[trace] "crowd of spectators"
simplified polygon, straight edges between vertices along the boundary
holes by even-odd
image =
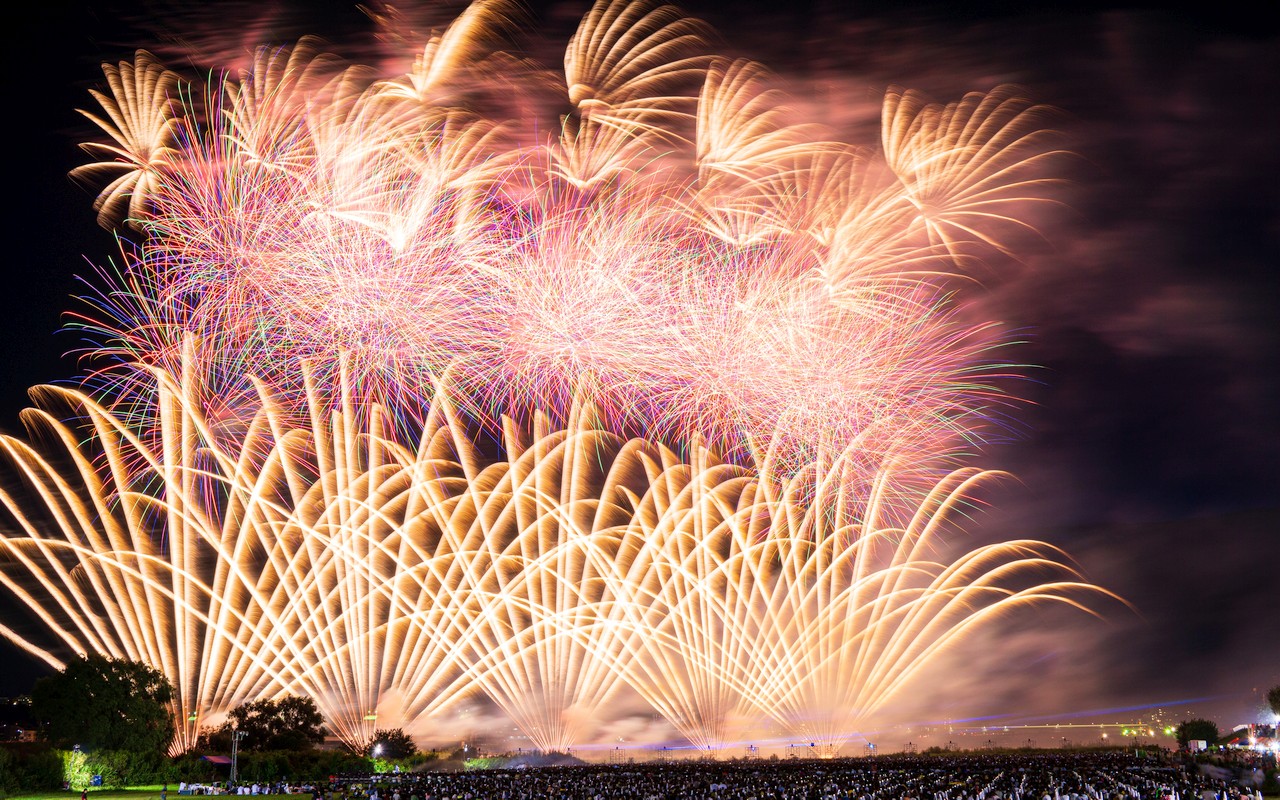
[[[974,754],[899,756],[859,759],[716,762],[692,761],[655,764],[604,765],[430,773],[334,782],[317,790],[317,800],[1121,800],[1262,800],[1262,795],[1236,781],[1234,776],[1200,770],[1198,765],[1173,759],[1138,758],[1131,752],[1098,753]]]

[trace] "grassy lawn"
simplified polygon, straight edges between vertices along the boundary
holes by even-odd
[[[88,794],[89,800],[160,800],[161,785],[136,787],[122,790],[89,789]],[[80,792],[70,790],[11,795],[8,800],[79,800]],[[204,798],[184,795],[180,796],[174,786],[170,786],[167,800],[204,800]],[[296,794],[288,796],[293,800],[311,800],[311,794]],[[279,799],[280,794],[271,796]],[[259,795],[259,800],[267,799]],[[230,800],[231,796],[225,796]]]
[[[88,793],[90,800],[159,800],[161,786],[138,787],[122,790],[100,790],[90,789]],[[20,794],[12,795],[10,800],[77,800],[81,796],[79,791],[67,790],[28,794]],[[172,790],[169,793],[171,798],[177,798],[177,792]]]

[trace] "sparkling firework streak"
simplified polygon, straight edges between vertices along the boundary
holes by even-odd
[[[85,147],[105,159],[74,171],[83,180],[110,179],[96,203],[100,221],[132,230],[118,271],[103,270],[80,326],[92,334],[94,372],[83,390],[42,388],[26,420],[47,446],[0,438],[15,483],[1,493],[9,523],[0,544],[0,585],[27,605],[53,642],[4,627],[0,632],[55,666],[68,649],[145,660],[176,685],[177,751],[194,745],[197,725],[249,700],[297,692],[315,698],[336,732],[353,747],[369,741],[380,705],[408,723],[441,719],[479,695],[501,708],[540,749],[579,743],[620,697],[644,701],[699,748],[713,748],[763,720],[805,740],[837,745],[948,648],[1021,607],[1060,602],[1087,611],[1112,595],[1086,584],[1054,547],[1016,540],[944,558],[942,532],[988,473],[952,469],[951,457],[983,441],[1003,405],[998,325],[972,322],[958,294],[983,255],[1008,252],[1053,184],[1047,169],[1059,155],[1037,108],[1006,87],[941,106],[891,89],[879,146],[854,147],[795,120],[764,67],[705,53],[706,28],[665,5],[598,2],[570,41],[559,76],[504,48],[514,16],[502,0],[480,0],[423,44],[407,74],[387,78],[324,53],[315,41],[259,50],[246,68],[194,86],[147,54],[110,66],[94,122],[112,141]],[[548,115],[533,98],[556,93],[563,108]]]
[[[202,410],[201,386],[157,370],[153,375],[156,413],[145,438],[109,408],[75,390],[44,387],[35,393],[51,410],[27,412],[26,423],[52,445],[42,451],[14,437],[0,437],[0,450],[25,486],[0,493],[17,529],[0,541],[0,584],[27,603],[64,649],[144,660],[163,670],[176,686],[177,751],[194,745],[197,725],[249,699],[295,692],[314,698],[341,738],[357,748],[373,735],[369,712],[394,695],[405,723],[442,715],[478,694],[489,697],[540,749],[561,749],[582,741],[585,721],[607,716],[610,699],[627,692],[640,696],[699,748],[713,749],[738,733],[732,726],[771,720],[790,734],[835,746],[886,703],[940,652],[1023,606],[1059,602],[1084,610],[1108,594],[1082,581],[1055,548],[1035,541],[1005,542],[939,561],[936,538],[985,473],[966,469],[947,476],[913,509],[904,510],[886,478],[865,488],[846,458],[817,462],[797,473],[777,473],[769,455],[753,470],[727,463],[700,445],[687,461],[659,444],[609,433],[589,403],[575,402],[565,429],[538,415],[531,430],[504,419],[503,460],[485,459],[447,388],[434,396],[419,440],[403,441],[380,409],[314,401],[311,422],[299,425],[264,391],[233,445]],[[6,630],[5,634],[54,665],[55,654]]]

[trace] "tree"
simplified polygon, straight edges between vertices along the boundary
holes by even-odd
[[[70,659],[62,672],[36,681],[31,697],[32,716],[43,724],[48,739],[57,747],[69,749],[76,745],[88,750],[109,749],[136,752],[160,752],[169,744],[174,732],[174,720],[169,706],[173,690],[162,673],[143,663],[109,658],[95,654]]]
[[[1181,722],[1176,729],[1176,737],[1180,746],[1186,747],[1189,741],[1196,740],[1204,740],[1210,745],[1215,744],[1219,737],[1219,729],[1214,722],[1204,719],[1192,719]]]
[[[394,729],[380,729],[375,732],[373,737],[366,746],[363,753],[366,757],[374,756],[385,759],[403,759],[412,756],[418,752],[417,746],[411,737],[401,728]]]
[[[1269,690],[1266,697],[1268,705],[1273,713],[1280,717],[1280,684]]]
[[[246,734],[240,747],[256,751],[279,750],[306,750],[323,740],[323,717],[312,699],[303,697],[290,696],[275,701],[263,699],[239,706],[228,714],[229,721],[228,725]]]
[[[199,729],[195,751],[202,753],[228,753],[231,749],[232,728],[228,722],[218,726],[203,726]]]

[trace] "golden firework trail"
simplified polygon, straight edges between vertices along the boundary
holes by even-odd
[[[198,380],[154,370],[155,418],[140,426],[78,390],[42,387],[24,420],[46,449],[6,435],[0,448],[21,485],[0,493],[16,525],[0,542],[0,583],[28,604],[62,649],[142,660],[161,668],[176,686],[177,750],[193,746],[197,724],[250,699],[292,692],[314,697],[339,736],[356,747],[373,735],[367,716],[391,692],[404,699],[403,719],[442,714],[478,693],[490,698],[542,749],[560,749],[581,741],[580,722],[603,713],[618,691],[633,690],[700,748],[725,742],[727,720],[769,717],[797,735],[838,743],[865,716],[878,710],[938,652],[1020,606],[1059,601],[1080,608],[1106,594],[1084,582],[1052,546],[1023,540],[985,547],[952,560],[938,560],[936,540],[949,515],[987,474],[967,469],[948,475],[907,514],[888,477],[867,487],[857,466],[841,455],[781,474],[768,452],[751,468],[728,464],[700,444],[685,459],[657,443],[611,434],[588,402],[575,405],[564,428],[537,414],[531,429],[504,419],[501,459],[486,458],[447,388],[436,393],[419,439],[405,442],[380,408],[361,406],[345,390],[333,404],[315,395],[302,422],[261,389],[255,406],[240,410],[243,429],[232,437],[204,412]],[[27,649],[56,665],[54,652],[18,637]]]

